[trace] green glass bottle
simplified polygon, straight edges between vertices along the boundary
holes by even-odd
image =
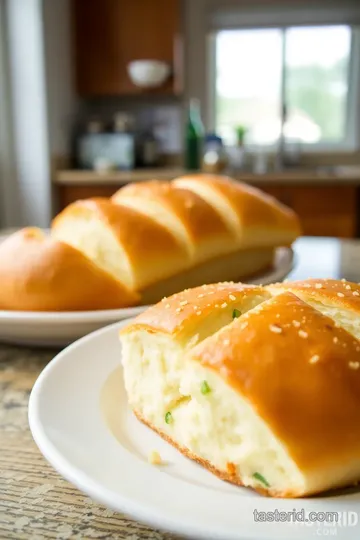
[[[196,99],[191,99],[189,105],[187,122],[185,134],[185,166],[187,170],[199,170],[201,166],[204,136],[204,127],[201,118],[199,101]]]

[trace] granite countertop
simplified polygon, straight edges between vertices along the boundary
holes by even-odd
[[[360,166],[345,166],[328,169],[324,168],[314,169],[290,169],[278,172],[271,172],[261,175],[257,175],[250,173],[243,173],[235,175],[229,174],[237,179],[254,185],[275,184],[279,184],[284,183],[288,185],[312,185],[316,184],[331,185],[337,184],[360,185]],[[56,172],[53,177],[53,182],[58,185],[84,185],[120,185],[132,182],[139,182],[154,179],[170,179],[189,173],[184,169],[179,167],[163,168],[158,168],[150,169],[137,169],[130,171],[117,171],[106,173],[100,173],[88,170],[60,170]]]
[[[9,539],[40,540],[50,538],[59,539],[102,539],[113,540],[117,539],[138,540],[142,539],[165,540],[176,540],[173,535],[156,531],[94,502],[57,474],[41,455],[32,439],[28,426],[27,407],[31,388],[41,371],[58,351],[52,350],[43,350],[35,348],[23,348],[0,344],[0,538]],[[352,240],[341,241],[330,238],[301,238],[295,244],[295,255],[296,267],[290,275],[289,279],[302,279],[310,276],[319,278],[324,277],[345,278],[352,281],[360,282],[360,241]]]

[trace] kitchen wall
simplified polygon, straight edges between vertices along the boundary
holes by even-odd
[[[27,225],[48,226],[52,215],[51,157],[68,154],[70,147],[70,133],[77,108],[77,104],[72,81],[72,55],[70,33],[70,0],[0,0],[0,30],[3,41],[1,48],[0,67],[1,82],[0,87],[0,157],[1,161],[0,180],[0,200],[1,226],[12,227]]]
[[[10,225],[21,225],[34,224],[47,227],[51,216],[49,172],[49,145],[46,103],[46,86],[44,74],[44,54],[42,4],[40,0],[10,0],[6,6],[6,22],[8,53],[8,69],[6,77],[10,84],[11,96],[7,107],[11,116],[11,129],[13,133],[13,177],[6,179],[7,187],[12,190],[11,196],[13,208]]]
[[[45,73],[47,93],[47,100],[49,143],[51,153],[57,155],[67,155],[70,150],[70,134],[78,109],[81,104],[75,93],[73,75],[73,58],[70,11],[70,0],[42,0],[43,20],[43,33],[45,57]]]
[[[158,126],[157,133],[162,143],[163,152],[174,154],[181,152],[183,139],[181,130],[184,116],[184,105],[188,97],[197,96],[202,98],[203,112],[206,112],[208,94],[201,92],[202,83],[206,78],[205,62],[207,45],[203,37],[206,33],[206,15],[209,6],[221,0],[184,0],[185,8],[185,74],[186,86],[184,99],[168,98],[153,98],[144,100],[141,96],[133,100],[120,98],[80,99],[75,94],[73,79],[73,55],[71,39],[70,10],[70,0],[42,0],[43,20],[43,32],[46,76],[47,122],[49,149],[51,156],[57,159],[69,155],[71,148],[71,135],[75,126],[89,116],[99,115],[107,119],[120,110],[127,110],[134,115],[140,126],[146,126],[150,119]],[[302,156],[304,164],[309,165],[340,163],[351,164],[360,162],[360,151],[356,152],[336,154],[326,152],[322,154],[309,153]],[[305,0],[296,0],[293,5],[304,4]],[[227,4],[232,5],[234,0],[228,0]],[[22,0],[14,0],[14,4]],[[261,0],[262,5],[267,0]]]
[[[219,5],[223,9],[225,5],[230,7],[239,5],[239,0],[184,0],[185,10],[185,79],[186,83],[184,100],[179,100],[159,97],[155,102],[147,99],[145,102],[141,96],[132,101],[119,98],[102,98],[95,100],[81,100],[78,112],[81,120],[88,116],[99,115],[107,119],[116,112],[124,109],[134,114],[140,126],[146,125],[150,117],[161,124],[160,132],[163,143],[163,151],[171,153],[181,152],[182,146],[182,140],[181,129],[184,116],[184,105],[189,97],[197,97],[201,99],[204,120],[206,121],[209,104],[209,74],[206,69],[208,44],[206,40],[208,14],[213,7]],[[360,151],[314,153],[314,152],[302,153],[302,163],[307,166],[360,163]],[[351,0],[347,0],[340,5],[337,0],[331,0],[321,3],[325,6],[338,10],[342,8],[346,14],[347,4],[351,5]],[[308,5],[309,0],[296,0],[291,3],[291,8]],[[259,7],[274,4],[274,0],[253,0]],[[275,0],[278,6],[281,2],[289,9],[289,0]],[[250,3],[244,0],[243,3],[245,7]]]

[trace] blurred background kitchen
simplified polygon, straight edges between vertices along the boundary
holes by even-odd
[[[124,183],[153,179],[170,179],[187,171],[199,170],[226,174],[259,187],[293,208],[300,216],[305,234],[315,236],[358,237],[360,229],[360,0],[0,0],[0,229],[31,224],[46,227],[55,213],[76,199],[97,196],[110,196]]]

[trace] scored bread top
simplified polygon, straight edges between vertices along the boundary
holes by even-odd
[[[186,189],[178,188],[173,182],[157,181],[152,181],[128,185],[120,189],[112,198],[115,203],[130,207],[151,217],[172,232],[185,247],[195,262],[200,262],[213,257],[215,253],[218,255],[235,251],[237,247],[236,238],[223,219],[213,207],[195,193]]]
[[[109,199],[99,198],[80,200],[71,204],[54,219],[52,225],[52,233],[55,237],[74,245],[85,252],[88,256],[93,256],[95,262],[102,264],[110,257],[123,266],[123,270],[116,277],[132,288],[139,290],[154,282],[169,276],[188,267],[190,262],[186,252],[176,238],[164,227],[149,217],[133,209],[114,204]],[[118,252],[114,254],[110,252],[112,248],[106,248],[100,234],[102,225],[116,239]],[[87,228],[90,221],[94,222],[94,229]]]
[[[123,329],[121,333],[128,333],[138,329],[143,329],[154,333],[158,332],[168,334],[182,342],[197,333],[200,337],[205,334],[209,335],[223,324],[229,324],[234,317],[238,317],[242,312],[271,297],[269,293],[261,287],[230,282],[213,284],[186,290],[164,299],[141,314],[128,326]]]
[[[236,182],[227,177],[215,175],[194,174],[178,178],[173,182],[175,186],[181,187],[196,193],[214,207],[228,225],[234,232],[241,245],[276,245],[280,242],[291,243],[301,232],[299,220],[294,211],[282,204],[273,197],[256,188],[240,182]]]
[[[79,200],[71,204],[67,207],[53,220],[52,227],[54,231],[62,220],[69,216],[76,216],[90,217],[94,215],[106,223],[111,229],[130,256],[135,258],[141,255],[148,257],[154,256],[159,251],[170,257],[179,253],[180,246],[176,239],[163,227],[155,221],[133,209],[120,206],[113,204],[106,198],[92,198],[94,199]]]
[[[309,279],[290,282],[278,283],[268,286],[267,289],[273,294],[280,294],[286,291],[291,291],[307,301],[323,302],[328,306],[337,306],[353,310],[360,313],[360,284],[349,282],[345,280],[325,279]]]
[[[262,287],[225,283],[189,290],[164,300],[140,315],[122,333],[143,331],[167,336],[170,341],[178,341],[184,348],[184,363],[188,358],[213,371],[252,405],[300,468],[325,474],[339,464],[339,454],[350,463],[358,463],[360,458],[360,329],[358,323],[359,297],[355,293],[360,289],[357,284],[328,280],[307,280],[299,282]],[[317,307],[307,302],[305,294],[311,299],[318,295]],[[200,339],[193,340],[195,334],[200,332]],[[238,308],[235,318],[231,313]],[[336,304],[337,308],[329,311]]]
[[[343,452],[343,459],[358,459],[360,452],[360,343],[358,339],[339,326],[332,320],[290,292],[285,292],[260,305],[204,341],[191,351],[191,357],[210,369],[215,371],[246,398],[266,422],[276,436],[286,444],[288,451],[301,468],[324,470]]]
[[[111,276],[105,272],[79,251],[69,245],[55,240],[36,228],[27,228],[13,234],[0,244],[0,309],[9,310],[32,311],[76,311],[102,309],[114,309],[136,304],[139,300],[139,296],[129,290]]]

